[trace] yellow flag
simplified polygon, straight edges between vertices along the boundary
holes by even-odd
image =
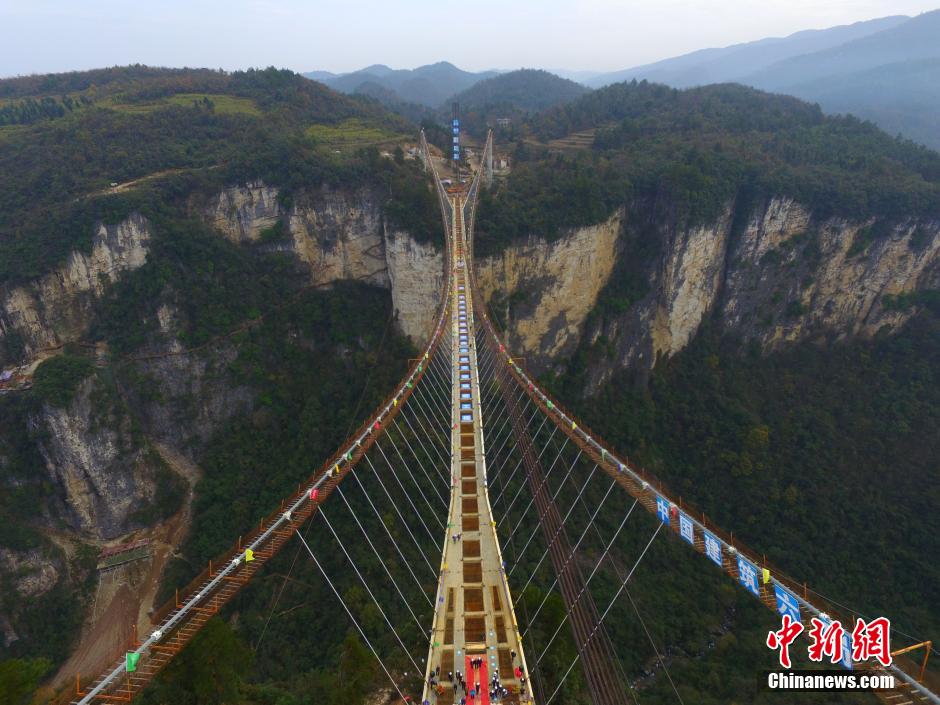
[[[246,549],[245,554],[245,560],[246,562],[250,562],[254,560],[254,553],[252,549]]]
[[[577,428],[577,424],[574,422],[572,422],[571,427],[572,430],[576,430]]]
[[[763,577],[763,583],[765,584],[769,583],[771,578],[771,574],[769,570],[765,568],[764,567],[762,571]]]

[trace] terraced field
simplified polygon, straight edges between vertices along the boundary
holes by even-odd
[[[377,126],[359,118],[351,118],[334,125],[319,124],[310,126],[305,132],[307,136],[319,143],[332,148],[344,148],[382,145],[407,139],[407,137]]]
[[[189,107],[207,101],[211,101],[214,111],[219,114],[245,114],[255,116],[260,116],[261,112],[255,102],[249,98],[222,94],[192,93],[182,93],[151,101],[140,103],[136,102],[130,103],[124,101],[119,95],[102,102],[102,105],[122,112],[138,114],[151,112],[169,106]]]

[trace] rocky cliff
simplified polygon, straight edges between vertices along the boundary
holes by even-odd
[[[155,312],[161,341],[145,356],[122,359],[122,375],[90,376],[67,409],[47,405],[16,422],[30,426],[29,436],[36,439],[53,499],[44,505],[44,524],[77,533],[89,540],[109,539],[127,533],[146,520],[141,510],[153,500],[161,464],[146,448],[152,440],[194,457],[228,418],[253,409],[255,392],[236,382],[229,368],[239,353],[236,345],[224,338],[189,352],[180,342],[177,311],[167,302]],[[388,226],[378,197],[370,189],[348,190],[321,189],[284,198],[276,188],[256,182],[221,190],[210,202],[189,203],[225,236],[238,244],[293,253],[309,273],[310,285],[327,285],[340,279],[357,279],[390,289],[400,329],[419,343],[430,333],[443,279],[443,254],[432,245],[419,243],[408,233]],[[146,263],[153,236],[149,221],[135,214],[116,224],[97,225],[90,253],[72,251],[64,264],[34,282],[7,290],[0,298],[0,363],[37,360],[64,343],[86,340],[95,312],[95,303],[110,285]],[[0,468],[5,464],[0,446]],[[133,381],[122,387],[121,378]]]
[[[111,358],[105,345],[98,345],[97,370],[84,380],[67,406],[54,406],[21,391],[0,398],[0,489],[29,497],[32,515],[15,519],[27,540],[4,538],[0,547],[0,581],[8,586],[12,602],[0,602],[0,652],[18,639],[35,639],[30,613],[61,590],[67,602],[88,573],[69,576],[72,564],[59,549],[57,538],[92,557],[100,546],[165,530],[168,523],[185,521],[176,515],[192,477],[182,478],[167,456],[196,461],[229,418],[257,411],[259,393],[236,370],[242,339],[224,335],[191,348],[184,333],[185,315],[170,296],[156,305],[153,333],[144,353]],[[337,280],[354,279],[389,289],[399,329],[419,344],[430,334],[443,280],[443,252],[392,226],[384,216],[382,196],[367,188],[352,190],[317,189],[285,197],[275,188],[256,182],[224,189],[210,198],[194,195],[180,207],[184,217],[198,215],[247,253],[283,252],[295,257],[311,286],[328,286]],[[62,265],[31,283],[0,290],[0,368],[28,361],[27,381],[38,361],[61,352],[65,343],[92,342],[89,335],[110,286],[145,265],[160,234],[146,218],[135,214],[116,224],[97,224],[89,253],[73,251]]]
[[[509,247],[499,256],[482,259],[477,263],[476,276],[484,298],[493,304],[496,314],[509,322],[509,346],[526,355],[530,364],[545,368],[554,360],[572,354],[584,330],[585,322],[599,295],[611,276],[616,258],[618,238],[622,226],[623,214],[620,210],[603,223],[573,230],[560,239],[550,243],[535,235],[524,243]]]
[[[409,233],[389,227],[382,213],[381,202],[371,189],[336,190],[325,187],[287,200],[279,197],[279,189],[258,182],[222,189],[201,212],[226,237],[236,243],[251,244],[267,250],[290,252],[308,269],[310,285],[327,285],[336,280],[354,279],[391,289],[400,330],[419,344],[429,335],[443,279],[443,254],[432,245],[418,242]],[[151,225],[137,213],[116,224],[97,225],[90,254],[73,250],[63,265],[31,283],[0,292],[0,366],[34,358],[40,351],[82,339],[91,321],[95,302],[109,285],[146,262],[152,239]]]
[[[146,449],[132,427],[132,420],[119,401],[107,392],[94,374],[84,381],[70,404],[62,409],[47,404],[31,417],[32,424],[39,429],[39,450],[45,462],[45,471],[56,494],[43,509],[49,513],[47,524],[56,528],[73,531],[89,539],[111,539],[145,524],[146,509],[155,499],[159,473],[166,471],[156,457]]]
[[[384,218],[378,195],[372,189],[338,190],[327,187],[292,195],[290,199],[282,197],[278,189],[259,181],[224,189],[205,209],[206,219],[233,242],[256,245],[268,249],[293,253],[308,270],[311,284],[322,285],[341,279],[355,279],[390,289],[400,330],[418,345],[429,336],[443,281],[443,254],[432,245],[419,243],[408,233],[391,228]]]
[[[607,352],[589,373],[594,387],[622,368],[646,369],[683,349],[710,315],[726,333],[758,342],[766,352],[803,339],[842,339],[898,329],[918,310],[911,293],[940,288],[940,221],[910,218],[855,221],[832,218],[820,219],[792,199],[774,198],[735,218],[732,203],[712,222],[682,229],[661,221],[651,225],[657,239],[656,253],[639,262],[633,248],[640,228],[649,237],[650,214],[631,207],[596,227],[576,229],[551,245],[537,238],[507,249],[500,257],[478,262],[478,275],[485,293],[508,320],[512,346],[543,370],[558,356],[569,354],[582,342],[589,346],[602,343]],[[620,313],[589,316],[609,279],[622,276],[636,277],[645,294]]]
[[[0,293],[0,365],[13,356],[30,358],[40,350],[78,339],[84,334],[91,319],[94,301],[102,295],[106,287],[126,273],[142,266],[146,262],[151,240],[150,224],[139,215],[133,215],[115,225],[99,224],[96,229],[90,254],[72,251],[63,265],[30,284]]]

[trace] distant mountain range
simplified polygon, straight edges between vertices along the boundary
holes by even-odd
[[[571,101],[590,91],[585,85],[540,69],[524,69],[506,72],[488,71],[475,73],[464,71],[446,61],[409,70],[395,70],[383,65],[375,65],[347,74],[335,74],[323,71],[314,71],[304,74],[308,78],[319,81],[340,92],[369,96],[416,122],[428,118],[446,120],[450,112],[450,101],[459,101],[465,127],[474,130],[484,130],[492,117],[518,117],[526,113],[535,112]]]
[[[471,72],[464,71],[448,62],[439,62],[412,69],[392,69],[385,65],[377,64],[346,74],[335,74],[323,71],[314,71],[303,74],[309,78],[319,81],[338,91],[345,93],[360,93],[372,96],[387,104],[396,103],[412,103],[432,108],[438,108],[449,98],[482,80],[498,75],[497,71]]]
[[[891,133],[898,133],[940,150],[940,13],[939,9],[914,17],[894,16],[827,29],[802,32],[783,38],[770,38],[720,49],[707,49],[647,65],[594,77],[585,82],[593,87],[634,79],[644,79],[677,87],[687,87],[712,83],[737,82],[768,91],[788,94],[817,103],[829,113],[850,113],[872,121]]]
[[[826,29],[801,31],[783,38],[767,38],[722,48],[708,48],[665,60],[620,71],[598,75],[586,81],[586,85],[596,88],[618,82],[644,79],[677,87],[687,87],[726,82],[740,82],[749,75],[789,58],[831,48],[902,24],[911,18],[903,16],[893,16]]]
[[[940,9],[914,17],[892,16],[825,29],[801,31],[783,38],[768,38],[721,48],[709,48],[646,65],[609,73],[558,70],[552,73],[534,70],[467,72],[445,61],[408,70],[397,70],[378,64],[345,75],[315,70],[304,75],[341,92],[365,94],[414,118],[422,110],[442,111],[455,95],[467,107],[481,108],[502,105],[523,111],[537,111],[578,97],[583,91],[571,79],[591,88],[637,79],[683,88],[716,83],[736,82],[772,92],[789,94],[818,104],[828,113],[850,113],[873,122],[892,134],[899,134],[940,150]]]

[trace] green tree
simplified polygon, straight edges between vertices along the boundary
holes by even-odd
[[[40,399],[55,406],[63,407],[69,404],[82,381],[93,372],[93,365],[89,359],[69,354],[64,354],[44,361],[37,367],[33,377],[34,391]]]
[[[177,705],[224,705],[238,700],[240,686],[251,668],[253,662],[251,651],[226,622],[218,617],[211,619],[193,640],[167,668],[156,683],[144,694],[143,702],[153,705],[160,703],[173,703]]]
[[[26,702],[27,697],[37,688],[40,679],[49,670],[51,663],[46,659],[11,659],[0,663],[0,702],[9,705],[20,705]]]

